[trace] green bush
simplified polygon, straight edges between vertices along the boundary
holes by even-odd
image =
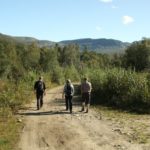
[[[62,84],[64,79],[63,70],[61,67],[57,66],[54,68],[52,68],[54,69],[50,71],[50,80],[54,83],[58,84]]]
[[[80,79],[79,73],[75,67],[73,66],[68,67],[64,68],[64,75],[65,79],[71,79],[71,81],[79,81]]]
[[[23,104],[27,103],[30,99],[32,94],[31,95],[32,89],[31,91],[31,86],[24,82],[25,81],[20,81],[17,85],[13,82],[9,81],[10,82],[6,81],[0,81],[1,85],[0,92],[0,108],[11,108],[13,112],[16,112]]]
[[[140,111],[138,112],[145,111],[149,111],[150,103],[150,95],[149,90],[150,92],[149,83],[146,74],[138,73],[131,71],[127,71],[123,69],[118,69],[114,68],[114,69],[101,70],[97,70],[93,71],[89,74],[93,87],[92,97],[93,101],[92,102],[96,104],[106,104],[108,105],[130,110],[135,111]]]

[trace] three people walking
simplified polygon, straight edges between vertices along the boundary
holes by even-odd
[[[81,82],[81,87],[82,103],[82,107],[81,112],[85,111],[85,113],[88,113],[89,111],[91,96],[92,85],[91,84],[86,77],[85,79],[84,77],[82,84]],[[65,96],[65,104],[67,112],[69,110],[71,114],[72,112],[72,101],[74,93],[74,88],[73,84],[72,84],[70,79],[67,79],[63,89],[63,99]],[[34,86],[34,90],[36,95],[37,103],[37,110],[39,110],[43,105],[43,97],[45,93],[46,87],[42,76],[40,76],[38,81],[35,82]]]

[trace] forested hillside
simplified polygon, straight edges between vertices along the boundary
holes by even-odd
[[[0,36],[5,37],[11,38],[19,42],[26,44],[31,44],[33,42],[38,43],[36,44],[40,47],[50,47],[55,45],[56,44],[60,45],[61,46],[65,46],[69,44],[77,44],[79,47],[81,52],[82,51],[86,49],[89,51],[95,51],[101,53],[124,53],[124,50],[131,44],[127,42],[118,41],[120,40],[110,39],[103,39],[105,38],[98,39],[89,39],[91,38],[84,39],[68,40],[64,41],[56,42],[45,40],[39,40],[35,38],[29,37],[17,37],[9,36],[2,34],[0,34]]]
[[[115,52],[123,53],[126,48],[130,45],[130,43],[124,42],[122,42],[118,40],[111,39],[107,39],[101,38],[103,39],[80,39],[74,40],[62,41],[59,43],[64,44],[78,44],[81,50],[87,49],[93,51],[104,53],[117,53]]]

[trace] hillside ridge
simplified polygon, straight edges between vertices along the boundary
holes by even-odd
[[[30,44],[34,42],[38,44],[40,48],[41,47],[48,47],[55,46],[55,44],[59,44],[60,46],[64,46],[70,44],[75,44],[79,45],[81,51],[85,49],[90,51],[94,51],[98,52],[107,53],[122,52],[131,44],[128,42],[123,42],[119,40],[113,39],[100,38],[98,39],[86,38],[70,40],[65,40],[57,42],[46,40],[40,40],[36,38],[32,37],[14,36],[7,35],[3,34],[0,33],[0,38],[6,38],[8,40],[15,40],[16,42],[20,42],[26,44]]]

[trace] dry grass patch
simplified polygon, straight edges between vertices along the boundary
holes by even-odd
[[[142,143],[147,144],[145,143],[150,144],[150,125],[149,127],[150,121],[150,116],[148,115],[135,114],[127,112],[116,110],[115,110],[105,107],[104,107],[97,106],[93,108],[99,113],[101,113],[103,119],[110,121],[112,123],[110,124],[112,127],[114,132],[118,132],[124,136],[129,140],[129,142],[133,143],[137,143],[142,144]]]

